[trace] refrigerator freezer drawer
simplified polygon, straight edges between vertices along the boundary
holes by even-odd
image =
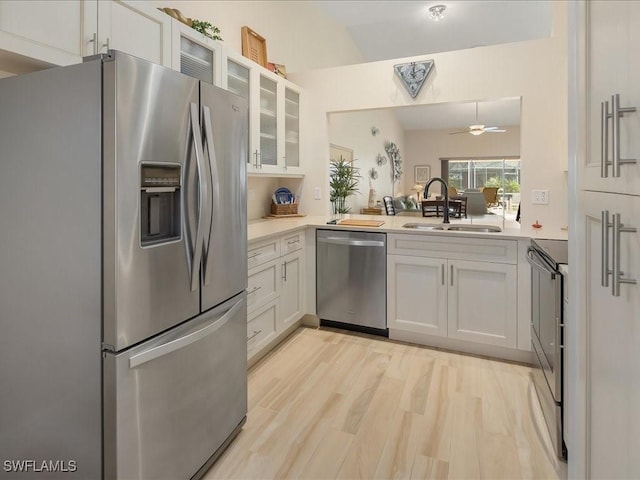
[[[105,478],[122,479],[164,479],[191,478],[209,459],[243,420],[247,411],[246,293],[242,293],[218,307],[164,334],[134,348],[118,354],[104,353],[104,388]]]

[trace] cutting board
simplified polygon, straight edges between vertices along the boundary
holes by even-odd
[[[378,227],[384,224],[384,221],[368,220],[349,219],[345,219],[338,222],[339,225],[355,226],[370,227]]]

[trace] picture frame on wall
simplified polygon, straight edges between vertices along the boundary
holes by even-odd
[[[431,177],[430,171],[431,167],[428,165],[419,165],[415,167],[415,183],[426,183]]]

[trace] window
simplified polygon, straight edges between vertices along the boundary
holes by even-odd
[[[520,159],[516,157],[505,157],[503,158],[469,158],[441,159],[442,174],[449,185],[459,191],[471,189],[481,190],[486,187],[498,187],[498,202],[492,207],[498,210],[493,213],[503,213],[508,216],[515,216],[520,202]]]

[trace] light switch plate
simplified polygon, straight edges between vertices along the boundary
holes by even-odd
[[[314,199],[316,200],[320,200],[321,198],[321,191],[320,187],[315,187],[313,191]]]
[[[547,190],[532,190],[532,204],[536,204],[543,205],[549,204],[549,191]]]

